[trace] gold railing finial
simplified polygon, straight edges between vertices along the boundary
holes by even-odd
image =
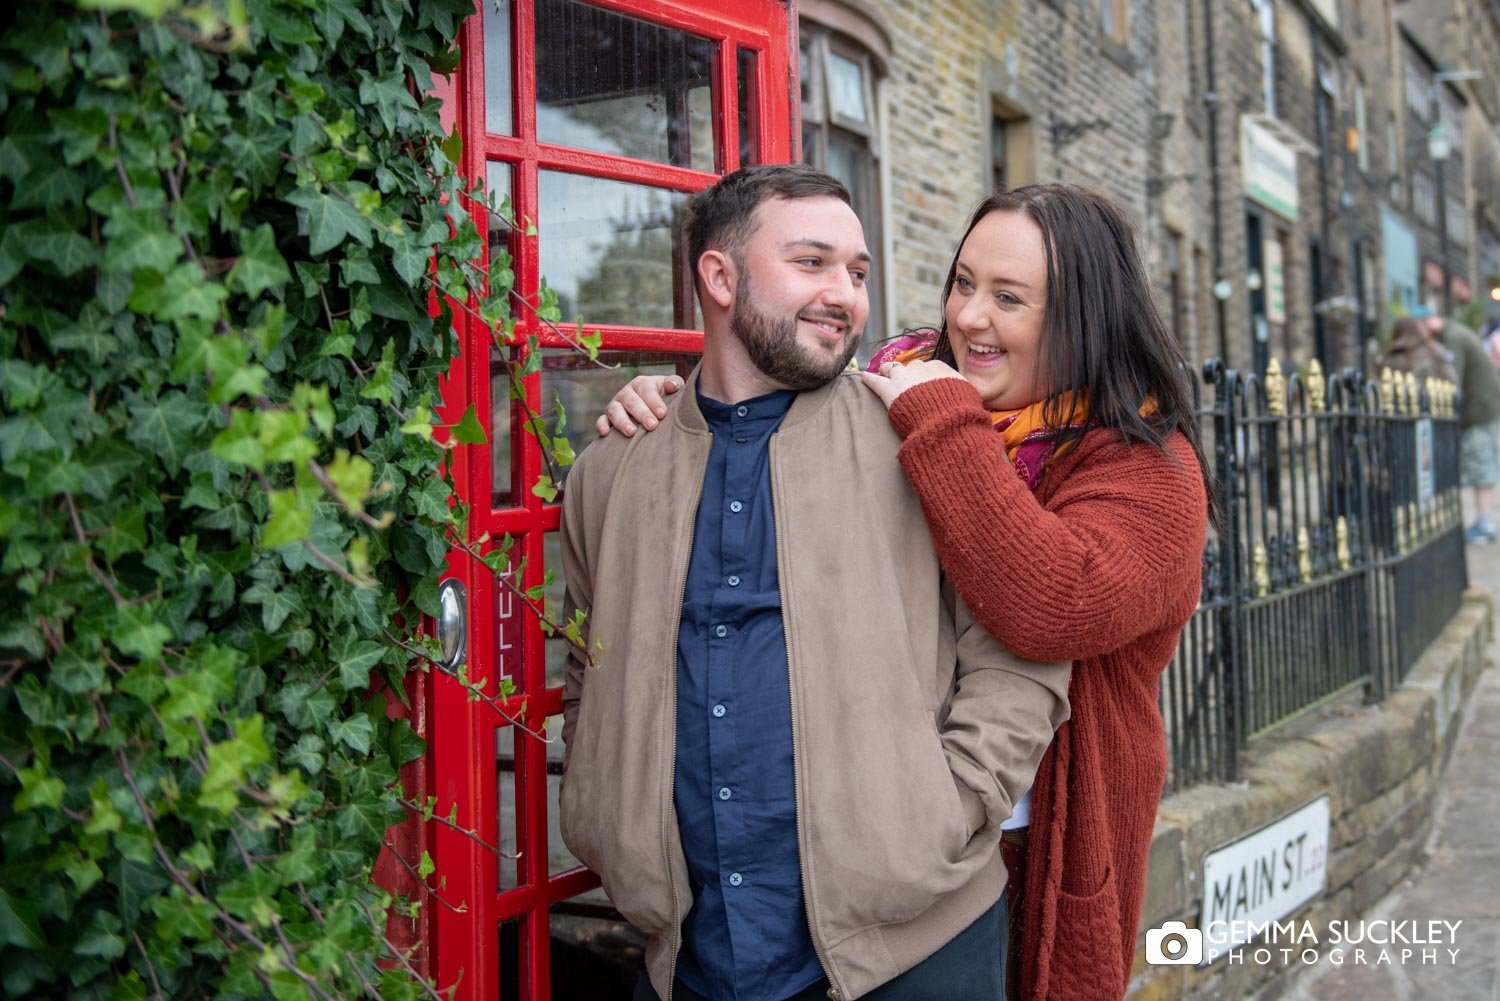
[[[1406,411],[1408,415],[1415,416],[1420,413],[1420,402],[1416,378],[1413,372],[1406,372],[1404,376],[1406,403]]]
[[[1352,567],[1352,555],[1350,545],[1348,523],[1345,516],[1341,515],[1336,519],[1335,530],[1336,556],[1340,570],[1347,571]]]
[[[1395,377],[1392,369],[1388,367],[1382,367],[1380,375],[1380,385],[1382,410],[1387,413],[1392,413],[1396,412],[1395,395]]]
[[[1326,409],[1326,380],[1320,363],[1315,357],[1309,363],[1306,381],[1308,410],[1315,413],[1322,412]]]
[[[1253,552],[1253,575],[1256,597],[1264,597],[1270,592],[1270,578],[1267,552],[1263,543],[1256,543]]]
[[[1286,381],[1278,360],[1273,358],[1268,361],[1264,383],[1264,387],[1267,399],[1267,409],[1270,414],[1283,416],[1286,412]]]
[[[1304,584],[1312,582],[1313,572],[1310,548],[1310,536],[1308,530],[1305,526],[1299,528],[1296,540],[1298,556],[1298,566],[1300,579]]]

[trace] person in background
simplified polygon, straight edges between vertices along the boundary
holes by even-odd
[[[1410,316],[1398,318],[1394,324],[1390,345],[1377,362],[1377,367],[1389,367],[1400,372],[1411,372],[1419,381],[1431,377],[1457,384],[1458,379],[1453,353],[1429,335],[1425,320]]]
[[[1479,335],[1485,346],[1492,365],[1500,372],[1500,316],[1490,318],[1480,330]]]
[[[1461,431],[1461,483],[1472,490],[1475,519],[1465,532],[1465,541],[1472,544],[1493,542],[1497,537],[1492,515],[1493,492],[1500,475],[1500,379],[1483,344],[1475,332],[1454,321],[1446,319],[1428,307],[1420,305],[1412,309],[1411,316],[1422,323],[1429,337],[1452,355],[1461,397],[1459,420]]]
[[[1072,661],[1071,718],[1058,732],[1017,815],[1029,812],[1029,826],[1004,833],[1015,943],[1008,972],[1027,1001],[1107,1001],[1124,997],[1133,964],[1151,839],[1167,767],[1164,729],[1158,706],[1159,679],[1198,603],[1208,515],[1207,481],[1186,361],[1157,309],[1130,225],[1109,200],[1073,185],[1040,185],[990,197],[973,213],[942,292],[942,324],[884,347],[866,382],[889,408],[890,421],[905,440],[898,457],[919,497],[943,566],[980,623],[1003,644],[1028,657]],[[598,423],[600,434],[656,425],[676,381],[640,376],[618,394]]]

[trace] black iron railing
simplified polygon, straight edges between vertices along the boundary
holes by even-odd
[[[1460,440],[1452,385],[1386,372],[1378,382],[1349,371],[1327,381],[1315,366],[1285,378],[1274,360],[1264,378],[1238,373],[1213,360],[1203,371],[1214,398],[1198,412],[1225,513],[1223,529],[1205,542],[1202,601],[1180,640],[1178,653],[1162,678],[1161,705],[1172,764],[1168,788],[1239,778],[1241,752],[1248,742],[1322,703],[1361,688],[1367,701],[1378,701],[1402,682],[1413,663],[1458,610],[1466,583],[1458,473]]]

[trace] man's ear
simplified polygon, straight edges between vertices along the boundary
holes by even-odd
[[[698,263],[698,273],[703,293],[719,307],[730,309],[738,283],[738,270],[733,259],[723,252],[718,250],[707,250],[701,256]]]

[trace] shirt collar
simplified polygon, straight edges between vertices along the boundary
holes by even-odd
[[[789,390],[773,392],[732,404],[721,403],[705,395],[700,388],[695,386],[697,403],[707,423],[712,427],[724,426],[764,420],[773,420],[783,418],[798,396],[797,392]]]

